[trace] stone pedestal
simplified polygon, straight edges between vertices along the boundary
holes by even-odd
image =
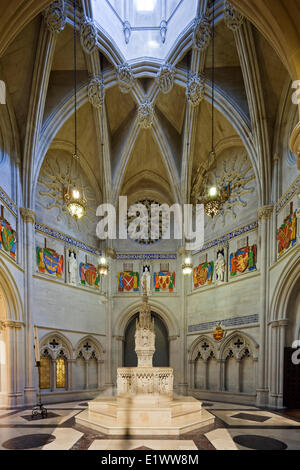
[[[106,398],[100,397],[90,402],[88,409],[84,411],[75,417],[76,423],[86,426],[105,434],[110,435],[179,435],[214,423],[214,416],[204,409],[202,409],[201,402],[192,397],[179,397],[173,398],[173,368],[167,367],[152,367],[152,360],[155,349],[154,321],[151,317],[151,311],[146,293],[144,294],[142,307],[136,325],[135,348],[138,358],[138,367],[123,367],[117,369],[117,397]],[[145,293],[147,286],[143,286]]]

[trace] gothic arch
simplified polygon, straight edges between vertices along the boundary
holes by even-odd
[[[105,351],[104,350],[100,342],[92,336],[90,334],[79,340],[75,348],[74,360],[75,359],[79,356],[78,355],[84,346],[85,343],[87,342],[91,343],[91,350],[86,352],[86,355],[83,351],[83,356],[87,359],[89,359],[93,354],[94,353],[95,358],[98,360],[102,360]]]
[[[24,323],[24,318],[23,305],[17,284],[8,267],[0,257],[0,291],[2,291],[3,296],[6,307],[6,316],[5,320],[8,321],[20,322]]]
[[[151,310],[158,314],[161,318],[165,324],[170,337],[179,336],[179,331],[180,331],[178,323],[169,310],[164,305],[162,306],[159,302],[153,301],[150,297],[149,303]],[[121,312],[114,326],[114,335],[116,335],[124,337],[125,332],[128,325],[132,317],[140,311],[141,305],[141,301],[138,301],[126,308]]]
[[[274,296],[272,300],[270,311],[270,321],[282,320],[287,318],[287,311],[288,303],[291,294],[294,288],[300,277],[300,273],[299,256],[296,255],[294,261],[290,260],[283,270],[281,274],[281,278],[274,291]]]
[[[220,350],[220,359],[225,360],[228,356],[229,351],[232,349],[235,358],[239,360],[243,357],[247,349],[249,349],[249,352],[255,360],[258,358],[258,350],[259,346],[257,342],[249,335],[243,332],[236,330],[229,335],[224,341],[221,345]],[[239,339],[243,339],[243,344],[239,347],[240,346],[235,347],[234,342]]]
[[[189,349],[189,360],[194,361],[196,361],[200,356],[203,360],[207,360],[210,357],[212,352],[215,358],[219,357],[218,356],[217,350],[213,342],[209,337],[205,335],[202,335],[197,338],[194,341]],[[205,343],[208,345],[208,348],[206,347],[203,352],[202,347]]]
[[[71,343],[61,332],[53,331],[55,332],[48,333],[40,339],[40,350],[41,356],[44,352],[44,350],[47,350],[52,359],[56,359],[57,356],[62,350],[67,359],[73,359],[73,348]],[[58,343],[58,347],[52,347],[50,343],[54,338]]]

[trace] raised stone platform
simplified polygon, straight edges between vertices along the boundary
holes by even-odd
[[[88,427],[105,434],[110,435],[145,435],[149,436],[154,435],[180,435],[214,423],[215,417],[201,406],[201,402],[192,397],[183,397],[171,398],[166,395],[134,395],[127,395],[109,398],[97,398],[89,403],[89,408],[75,417],[76,423]]]

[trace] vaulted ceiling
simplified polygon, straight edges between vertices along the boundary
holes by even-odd
[[[130,61],[129,65],[133,76],[132,86],[128,93],[123,93],[119,87],[117,69],[125,60],[102,31],[98,31],[97,48],[90,53],[83,49],[80,39],[80,24],[83,18],[93,16],[90,0],[79,0],[78,5],[77,65],[78,73],[78,107],[79,150],[86,166],[95,177],[98,194],[113,202],[121,194],[126,194],[133,200],[141,199],[143,194],[163,202],[189,201],[192,176],[201,166],[205,166],[211,144],[211,80],[212,44],[202,51],[193,44],[194,24],[190,23],[175,40],[165,61],[154,57]],[[24,199],[30,207],[34,205],[34,186],[47,151],[54,145],[56,150],[70,148],[71,154],[74,139],[73,48],[72,3],[65,2],[66,25],[61,32],[54,34],[47,29],[43,14],[38,12],[37,2],[31,1],[30,20],[14,37],[0,58],[0,77],[7,83],[8,101],[20,142],[20,156],[24,170]],[[262,205],[270,199],[271,167],[277,118],[283,91],[290,84],[289,74],[270,44],[255,27],[245,19],[241,26],[234,32],[225,24],[223,16],[223,1],[216,0],[215,70],[215,147],[235,145],[239,141],[244,145],[249,155],[259,182],[259,195]],[[195,107],[187,99],[187,84],[192,73],[206,77],[203,99]],[[92,105],[88,98],[89,82],[94,77],[99,77],[103,73],[105,93],[104,104],[100,109]],[[157,79],[164,61],[173,66],[174,82],[168,93],[163,93]],[[149,128],[144,128],[139,118],[139,107],[147,99],[154,112]],[[198,15],[211,14],[206,1],[198,1]],[[9,17],[7,10],[1,22]]]

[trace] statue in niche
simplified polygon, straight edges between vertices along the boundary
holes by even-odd
[[[71,252],[68,261],[68,267],[69,279],[69,283],[75,285],[77,284],[77,265],[78,267],[77,261],[75,257],[74,252]]]
[[[147,294],[145,295],[150,295],[150,290],[151,278],[149,270],[150,269],[146,266],[144,269],[141,280],[143,293]]]
[[[223,253],[220,251],[217,256],[217,260],[215,263],[215,268],[217,277],[217,281],[222,282],[224,282],[225,272],[225,261]]]

